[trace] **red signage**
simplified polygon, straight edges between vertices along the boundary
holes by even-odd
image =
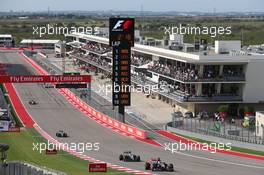
[[[93,163],[89,164],[89,172],[107,172],[107,164],[105,163]]]
[[[55,83],[72,82],[80,83],[83,82],[91,82],[91,76],[89,75],[37,75],[35,76],[0,76],[0,83],[39,83],[43,82],[48,83]]]
[[[9,132],[20,132],[20,127],[10,127],[8,131]]]
[[[57,154],[57,150],[56,149],[50,150],[51,149],[46,149],[45,153],[46,151],[46,155],[56,155]]]

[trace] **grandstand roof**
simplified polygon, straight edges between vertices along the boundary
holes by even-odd
[[[260,60],[264,61],[264,57],[263,56],[255,55],[240,55],[236,56],[227,54],[213,54],[203,55],[203,53],[188,53],[179,51],[175,51],[162,48],[158,48],[156,47],[143,45],[139,44],[135,44],[135,46],[131,49],[134,51],[151,55],[179,61],[183,62],[194,63],[212,63],[210,64],[217,63],[246,63],[252,60]],[[90,41],[93,41],[106,44],[108,45],[110,41],[106,38],[90,35],[79,33],[72,33],[65,36],[79,37]]]
[[[55,44],[59,42],[61,40],[48,40],[42,39],[44,40],[34,39],[24,39],[19,43],[24,44],[32,44],[30,43],[37,44]]]
[[[0,34],[0,38],[12,38],[12,35],[8,34]]]

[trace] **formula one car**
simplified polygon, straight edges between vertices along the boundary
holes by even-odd
[[[151,159],[145,163],[145,170],[159,171],[163,171],[172,172],[174,171],[174,167],[173,164],[169,163],[171,164],[168,164],[164,162],[161,161],[160,158],[154,159],[153,158]]]
[[[60,131],[56,132],[56,136],[59,137],[68,137],[68,134],[62,130],[58,130]]]
[[[29,103],[31,105],[37,105],[38,103],[34,100],[30,100]]]
[[[131,153],[131,151],[125,151],[124,153],[119,156],[119,160],[121,161],[130,162],[140,162],[140,156],[136,155]]]

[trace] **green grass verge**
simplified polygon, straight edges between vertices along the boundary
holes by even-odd
[[[46,155],[35,150],[33,152],[33,143],[47,142],[44,138],[39,135],[35,129],[24,129],[19,133],[10,133],[4,132],[0,133],[0,142],[8,144],[10,148],[7,153],[8,155],[8,161],[17,160],[25,161],[39,166],[44,166],[56,170],[60,171],[65,172],[69,175],[83,175],[92,174],[88,172],[88,164],[89,162],[76,157],[64,151],[59,151],[57,155]],[[107,173],[95,173],[99,175],[106,174],[128,175],[128,173],[117,171],[109,168]]]
[[[250,154],[264,156],[264,152],[262,151],[260,151],[249,149],[237,147],[235,147],[231,145],[231,149],[232,151],[236,151],[238,152]],[[211,141],[201,139],[194,137],[184,135],[180,134],[174,132],[174,134],[176,134],[183,137],[193,140],[200,143],[208,143],[206,144],[216,143]]]
[[[88,164],[89,162],[76,157],[64,151],[59,151],[58,155],[52,155],[48,156],[43,153],[40,153],[35,150],[33,152],[33,143],[48,143],[35,129],[22,129],[20,133],[14,133],[0,132],[0,143],[6,143],[11,147],[8,151],[8,161],[16,160],[25,161],[39,166],[46,167],[56,170],[60,171],[65,172],[69,175],[86,175],[92,173],[88,173]],[[14,109],[8,96],[5,96],[5,99],[8,104],[10,104],[11,110],[11,114],[13,115],[14,119],[18,126],[23,126],[17,115]],[[118,171],[108,168],[108,173],[95,173],[99,175],[106,174],[129,175],[129,173],[122,172]],[[2,84],[0,84],[0,88],[2,89],[3,93],[6,93],[6,90]]]

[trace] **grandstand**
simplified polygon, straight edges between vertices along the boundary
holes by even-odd
[[[230,51],[234,48],[240,48],[241,43],[236,41],[228,42],[221,41],[225,47],[229,44],[231,48],[225,48],[225,53],[222,53],[223,48],[207,49],[206,54],[203,52],[189,52],[175,51],[156,47],[137,44],[132,49],[131,63],[132,65],[132,82],[138,85],[154,84],[159,86],[157,87],[165,86],[167,90],[161,89],[153,94],[160,99],[183,111],[187,111],[199,112],[209,108],[213,111],[221,104],[232,104],[233,108],[238,109],[249,103],[253,105],[256,110],[264,108],[264,95],[262,91],[264,87],[264,80],[263,73],[264,60],[263,56],[240,54],[232,55]],[[88,69],[90,66],[94,66],[99,71],[104,73],[111,74],[112,60],[111,48],[108,45],[108,39],[96,36],[74,33],[66,35],[68,42],[69,48],[72,52],[72,56],[81,64]],[[76,44],[81,47],[75,47]],[[69,41],[70,37],[73,41]],[[215,52],[217,49],[219,53]]]
[[[14,46],[14,41],[12,35],[8,34],[0,34],[0,47],[9,47]]]

